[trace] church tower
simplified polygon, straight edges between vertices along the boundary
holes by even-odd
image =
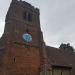
[[[4,33],[1,39],[4,40],[2,43],[5,47],[5,51],[3,59],[3,75],[40,75],[40,68],[42,61],[41,59],[43,55],[41,53],[43,49],[44,44],[43,41],[43,37],[40,26],[39,15],[40,15],[39,10],[38,8],[35,8],[31,5],[24,1],[18,0],[20,1],[16,0],[12,0],[11,4],[10,5],[9,9],[6,16],[5,24],[5,28]]]
[[[51,47],[45,45],[43,38],[43,35],[41,31],[40,24],[40,14],[39,9],[34,7],[30,4],[24,1],[20,0],[12,0],[11,4],[10,5],[9,9],[6,16],[5,23],[5,27],[3,36],[0,39],[0,75],[56,75],[75,75],[75,54],[73,53],[70,54],[70,53],[63,51],[60,49],[55,48]],[[71,73],[71,68],[72,70],[72,74]],[[67,59],[68,58],[70,59]]]

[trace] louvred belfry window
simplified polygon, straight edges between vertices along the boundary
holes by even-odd
[[[23,16],[25,20],[31,22],[32,20],[32,14],[28,12],[24,12],[24,16]]]
[[[28,13],[28,21],[32,22],[30,21],[32,21],[32,14],[30,13]]]
[[[27,12],[24,12],[24,16],[23,16],[26,21],[27,18]]]

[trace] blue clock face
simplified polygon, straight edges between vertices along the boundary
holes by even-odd
[[[22,35],[24,36],[22,36],[24,40],[24,41],[29,42],[33,41],[32,40],[32,36],[30,34],[26,33],[24,34]]]

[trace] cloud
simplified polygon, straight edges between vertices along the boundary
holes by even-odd
[[[75,32],[74,34],[75,30],[75,9],[74,11],[75,7],[75,1],[73,0],[56,0],[58,1],[52,0],[46,0],[48,1],[44,0],[47,2],[43,2],[42,6],[41,4],[41,10],[42,8],[41,13],[41,24],[44,24],[42,25],[41,26],[44,33],[42,34],[44,34],[44,38],[46,42],[48,45],[57,46],[57,44],[59,44],[63,42],[67,43],[68,42],[72,43],[73,47],[75,44],[75,38],[74,40],[75,36]]]

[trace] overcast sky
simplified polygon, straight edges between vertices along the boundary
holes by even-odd
[[[39,8],[40,10],[40,21],[42,32],[43,32],[44,40],[45,41],[47,45],[55,47],[59,47],[61,43],[70,43],[72,47],[73,46],[75,49],[75,0],[22,0],[28,2],[34,6]],[[5,22],[5,17],[10,4],[11,0],[1,0],[0,3],[0,36],[3,34]]]

